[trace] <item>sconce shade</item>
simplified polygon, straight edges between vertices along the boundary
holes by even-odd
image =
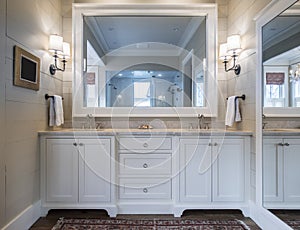
[[[61,56],[63,57],[61,58],[69,59],[70,57],[70,44],[66,42],[63,42],[63,52]]]
[[[232,57],[227,53],[227,43],[222,43],[224,44],[220,44],[219,51],[219,58],[222,60],[228,60]]]
[[[49,38],[49,51],[53,53],[62,54],[63,50],[63,37],[62,37],[58,35],[50,35]]]
[[[232,55],[233,53],[237,54],[242,51],[241,46],[241,42],[240,35],[232,35],[227,38],[227,52]]]

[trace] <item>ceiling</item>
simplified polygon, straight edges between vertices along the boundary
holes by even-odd
[[[105,54],[122,47],[134,44],[131,48],[140,49],[147,49],[151,48],[160,49],[164,49],[164,45],[153,44],[156,43],[160,43],[178,46],[184,48],[205,18],[206,17],[181,17],[153,16],[148,17],[142,16],[118,16],[114,17],[98,16],[85,16],[85,22],[93,33]]]
[[[263,50],[272,49],[277,49],[284,50],[283,46],[287,47],[286,40],[294,35],[300,34],[300,0],[276,17],[263,27]],[[300,42],[299,40],[298,47],[295,44],[293,49],[285,49],[285,51],[278,55],[267,60],[264,64],[276,65],[281,64],[292,64],[296,62],[299,62],[300,58]]]

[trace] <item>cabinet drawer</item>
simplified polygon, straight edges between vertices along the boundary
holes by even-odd
[[[122,136],[119,140],[119,149],[122,150],[171,150],[172,146],[172,144],[171,137],[150,137],[152,136],[146,137],[135,137],[133,136],[129,138],[123,137]]]
[[[120,174],[137,175],[170,175],[171,173],[171,154],[120,154]]]
[[[167,178],[122,178],[121,180],[120,178],[119,197],[122,199],[130,198],[133,199],[171,199],[171,179]]]

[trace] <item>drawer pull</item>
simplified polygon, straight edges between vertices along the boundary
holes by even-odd
[[[282,143],[278,143],[278,146],[284,146],[284,144]]]
[[[74,146],[77,146],[77,143],[73,143]]]
[[[148,164],[144,163],[146,164],[143,164],[143,168],[148,168]]]
[[[148,189],[146,188],[144,188],[143,191],[144,193],[148,193]]]
[[[219,144],[215,143],[214,144],[213,146],[217,146]]]
[[[84,144],[83,143],[79,143],[79,146],[83,146]]]
[[[149,146],[147,145],[149,144],[145,143],[144,142],[143,147],[147,148]]]
[[[284,146],[289,146],[291,144],[287,143],[284,143]]]

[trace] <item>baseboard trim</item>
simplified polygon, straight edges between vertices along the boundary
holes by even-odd
[[[278,218],[273,214],[263,207],[259,206],[252,202],[251,201],[249,205],[250,207],[250,218],[255,221],[256,224],[263,229],[282,230],[294,230],[291,228],[281,220]]]
[[[28,229],[38,220],[41,215],[41,201],[37,201],[37,202],[29,206],[24,210],[17,216],[6,225],[4,226],[2,230],[13,230],[24,229]]]

